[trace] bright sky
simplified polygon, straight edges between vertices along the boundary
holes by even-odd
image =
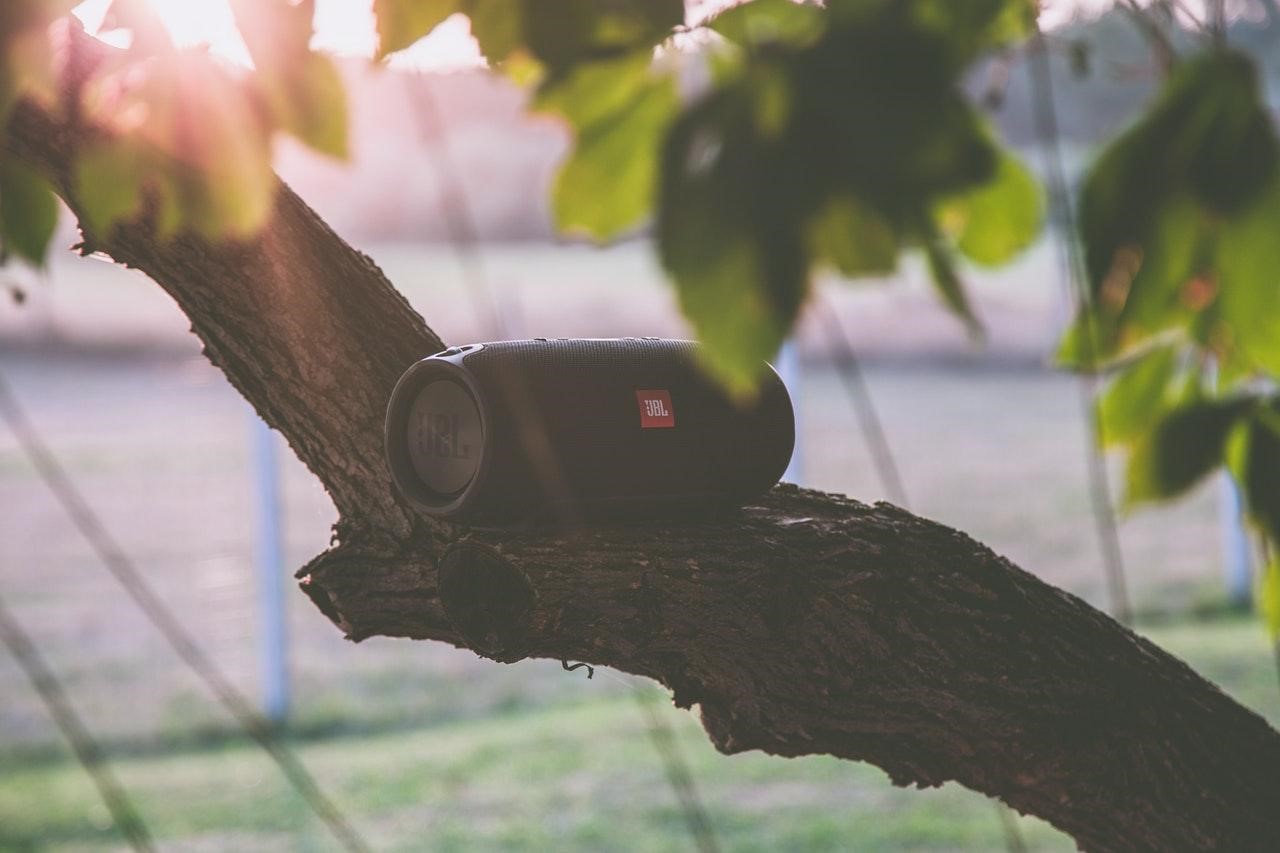
[[[247,54],[236,30],[227,0],[148,0],[166,26],[178,46],[208,44],[213,52],[234,62],[248,64]],[[372,11],[372,0],[317,0],[313,46],[341,54],[371,56],[377,42]],[[439,27],[427,38],[392,58],[392,64],[429,69],[477,65],[481,56],[469,34],[469,24],[465,16],[455,15]],[[1074,13],[1095,11],[1110,4],[1111,0],[1044,0],[1042,22],[1047,28],[1062,23]],[[90,32],[95,32],[112,0],[85,0],[74,10]],[[733,0],[695,0],[690,6],[691,18],[700,19],[719,6],[730,5]]]
[[[227,0],[148,0],[179,47],[207,44],[215,54],[241,64],[249,64],[247,52],[237,32]],[[314,47],[341,54],[371,56],[377,43],[371,0],[317,0],[316,7]],[[424,68],[442,68],[479,64],[480,56],[469,30],[469,23],[464,16],[455,15],[435,30],[430,36],[392,58],[392,64]],[[74,11],[92,34],[96,30],[113,0],[85,0]]]

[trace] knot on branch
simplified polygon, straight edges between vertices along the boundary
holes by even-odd
[[[473,650],[497,661],[511,663],[525,658],[524,643],[528,615],[537,597],[527,577],[495,549],[475,542],[459,541],[447,548],[439,563],[439,595],[445,614],[455,629]]]

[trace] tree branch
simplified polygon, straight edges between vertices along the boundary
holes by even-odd
[[[710,739],[724,753],[756,749],[784,756],[823,754],[873,762],[900,785],[930,786],[953,780],[1052,822],[1088,849],[1251,849],[1280,829],[1280,736],[1182,663],[1076,598],[1029,575],[964,535],[883,503],[871,507],[840,497],[780,485],[755,506],[704,519],[613,524],[568,534],[545,530],[466,533],[443,554],[409,541],[393,554],[351,543],[321,556],[303,571],[306,588],[354,639],[385,633],[451,642],[505,663],[528,657],[580,660],[648,676],[670,687],[681,707],[697,705]]]
[[[1125,850],[1187,848],[1253,849],[1280,834],[1280,734],[1179,662],[1083,602],[1034,578],[962,534],[892,507],[781,486],[748,508],[700,518],[613,523],[571,531],[539,527],[502,532],[461,529],[417,514],[393,492],[382,454],[382,416],[393,382],[413,360],[444,347],[369,259],[349,247],[283,185],[270,224],[260,237],[241,244],[215,244],[191,236],[160,242],[145,220],[86,236],[88,246],[149,274],[180,304],[210,357],[325,484],[339,509],[338,544],[298,572],[304,592],[353,640],[381,634],[447,641],[502,662],[534,657],[583,660],[654,678],[671,688],[679,706],[698,705],[710,739],[724,752],[758,749],[785,756],[821,753],[876,763],[899,784],[937,785],[951,779],[1046,819],[1088,848]],[[43,169],[77,211],[71,164],[87,130],[26,102],[12,116],[5,149]]]
[[[149,217],[114,227],[109,234],[93,234],[82,224],[82,252],[102,251],[122,265],[143,271],[175,299],[204,345],[204,353],[272,426],[282,432],[299,458],[326,484],[345,526],[371,524],[392,536],[403,536],[416,526],[437,527],[409,511],[393,494],[383,458],[381,431],[386,399],[405,366],[446,346],[387,280],[371,259],[347,245],[286,186],[280,183],[273,218],[260,236],[250,241],[213,245],[190,234],[165,241],[157,239]],[[38,167],[50,178],[74,212],[79,209],[71,165],[90,133],[24,100],[16,107],[3,143],[7,153]],[[370,475],[376,475],[381,487],[369,489]]]

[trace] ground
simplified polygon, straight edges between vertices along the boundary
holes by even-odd
[[[378,849],[688,850],[688,838],[629,686],[614,673],[566,673],[555,663],[493,664],[439,645],[376,638],[357,645],[346,642],[300,594],[289,595],[295,702],[292,737],[303,759]],[[248,407],[198,354],[180,315],[152,284],[104,265],[67,259],[56,262],[48,283],[32,282],[28,306],[0,308],[0,370],[126,549],[208,651],[248,692],[257,692]],[[1084,434],[1075,380],[1045,368],[1049,331],[1062,319],[1048,248],[1042,246],[1022,265],[979,282],[982,309],[992,328],[989,347],[973,352],[955,323],[935,308],[916,269],[892,286],[823,289],[850,322],[915,511],[968,532],[1031,571],[1105,608],[1107,603],[1083,476]],[[112,582],[18,453],[11,435],[0,429],[0,593],[52,663],[165,849],[329,849],[330,841],[255,748],[240,737]],[[751,754],[726,758],[713,752],[693,717],[665,706],[726,850],[997,849],[1003,836],[992,803],[955,785],[927,792],[896,790],[876,768],[821,758],[786,760]],[[1280,721],[1280,692],[1264,632],[1255,619],[1224,608],[1217,501],[1220,484],[1213,481],[1184,503],[1124,520],[1121,530],[1141,631],[1274,722]],[[579,247],[487,247],[484,258],[511,334],[676,334],[681,329],[671,300],[639,244],[601,253]],[[0,655],[0,849],[92,849],[119,844],[100,803],[10,657]],[[871,500],[883,497],[818,325],[807,325],[801,404],[805,483]],[[451,343],[493,336],[459,288],[457,265],[446,252],[376,245],[368,250]],[[285,458],[287,561],[295,567],[324,548],[334,512],[321,489],[295,460]],[[1037,820],[1020,822],[1033,849],[1070,849],[1069,840]]]

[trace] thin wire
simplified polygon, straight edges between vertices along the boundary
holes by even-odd
[[[632,684],[632,695],[647,717],[648,723],[647,732],[655,749],[659,753],[670,785],[680,801],[682,814],[698,850],[702,853],[718,853],[719,846],[704,805],[701,800],[689,765],[677,742],[673,728],[658,710],[656,697],[653,692],[637,684]]]
[[[891,501],[904,508],[909,506],[905,486],[881,420],[875,407],[855,350],[846,328],[830,303],[819,295],[817,300],[829,341],[837,350],[837,366],[846,392],[851,402],[883,489]]]
[[[1226,0],[1215,0],[1211,4],[1213,24],[1213,29],[1215,40],[1219,46],[1224,46],[1227,38],[1227,25]]]
[[[456,168],[444,139],[444,123],[434,96],[424,78],[412,80],[406,76],[405,85],[422,140],[428,144],[440,184],[441,209],[448,240],[460,264],[466,288],[471,298],[476,315],[487,319],[492,328],[501,336],[506,325],[498,308],[498,303],[490,283],[480,246],[479,233],[468,204],[465,191],[456,177]]]
[[[344,848],[350,851],[365,851],[369,848],[332,801],[320,790],[312,777],[290,749],[275,737],[270,724],[234,686],[202,650],[129,559],[75,485],[69,475],[40,437],[13,394],[4,376],[0,373],[0,413],[41,478],[103,563],[182,660],[205,684],[218,701],[230,712],[240,726],[276,763],[286,779]]]
[[[636,678],[605,668],[599,668],[599,672],[605,677],[627,688],[646,717],[649,724],[647,733],[663,760],[665,773],[671,786],[676,790],[684,808],[684,817],[701,853],[719,853],[719,845],[711,825],[705,819],[706,815],[688,763],[679,748],[673,729],[661,715],[655,692]],[[700,816],[705,820],[696,820]]]
[[[1157,22],[1148,16],[1145,10],[1134,0],[1123,0],[1123,6],[1136,26],[1140,29],[1150,42],[1157,61],[1163,73],[1168,74],[1173,65],[1175,54],[1172,44],[1168,36]]]
[[[1177,11],[1182,13],[1195,27],[1200,32],[1202,33],[1208,30],[1207,22],[1198,17],[1184,0],[1174,0],[1173,5]]]
[[[871,456],[883,489],[892,502],[905,509],[909,507],[905,485],[864,375],[851,338],[846,327],[830,303],[819,294],[817,300],[829,341],[837,350],[836,360],[845,389],[859,422],[861,432]],[[1004,837],[1007,853],[1023,853],[1027,849],[1020,830],[1009,808],[999,801],[993,801]]]
[[[1044,158],[1052,216],[1062,231],[1055,242],[1061,278],[1066,285],[1077,316],[1086,325],[1082,341],[1086,363],[1091,366],[1098,349],[1097,332],[1092,315],[1092,297],[1087,285],[1079,245],[1071,233],[1075,219],[1059,141],[1059,132],[1049,53],[1038,21],[1032,40],[1032,87],[1034,116]],[[1114,515],[1112,491],[1102,448],[1102,427],[1096,405],[1097,375],[1091,370],[1080,375],[1078,385],[1081,406],[1087,426],[1086,468],[1093,514],[1111,600],[1113,615],[1122,624],[1131,625],[1132,616],[1120,539]]]
[[[1010,853],[1026,853],[1027,847],[1015,817],[1011,808],[999,801],[993,801],[1003,831],[1006,849]]]
[[[35,645],[8,611],[0,598],[0,641],[7,647],[46,706],[52,718],[70,745],[78,761],[94,783],[117,828],[136,851],[150,851],[155,849],[150,831],[123,788],[110,769],[99,745],[77,714],[60,682],[39,653]]]
[[[442,214],[451,245],[461,262],[477,313],[487,317],[500,334],[505,326],[483,263],[478,233],[465,192],[457,180],[444,138],[444,127],[433,94],[424,80],[409,91],[421,135],[435,164],[437,175],[442,185]],[[649,722],[648,732],[662,763],[696,847],[702,853],[716,853],[719,849],[711,822],[698,794],[696,784],[668,722],[648,705],[649,698],[639,686],[632,685],[634,699],[644,710]],[[542,440],[525,449],[546,448],[547,460],[535,466],[545,482],[566,499],[559,502],[572,527],[576,527],[578,517],[556,460],[551,455],[544,431]],[[515,382],[508,391],[527,407],[532,403],[522,383]]]
[[[423,78],[414,86],[405,78],[407,97],[413,106],[419,132],[433,159],[441,186],[441,217],[445,224],[449,242],[462,268],[464,287],[471,298],[475,313],[483,320],[487,320],[497,337],[506,339],[506,324],[493,288],[490,283],[480,246],[479,233],[445,141],[445,128],[434,96]],[[534,415],[521,419],[517,434],[544,487],[553,499],[551,503],[563,527],[572,530],[580,528],[582,520],[576,511],[563,467],[554,453],[544,419],[536,415],[531,389],[519,377],[507,371],[500,371],[497,377],[512,408]]]

